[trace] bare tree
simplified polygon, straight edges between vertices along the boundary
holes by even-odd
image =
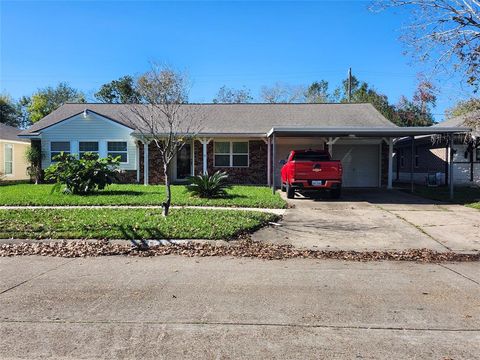
[[[296,86],[284,83],[278,82],[271,87],[265,86],[262,87],[260,93],[260,97],[263,102],[270,103],[301,103],[305,102],[305,96],[306,88],[301,85]]]
[[[167,66],[153,64],[150,70],[137,79],[136,89],[145,103],[141,104],[128,105],[126,112],[122,116],[133,125],[147,143],[152,141],[158,150],[162,164],[166,191],[166,197],[163,203],[163,215],[168,216],[171,203],[171,188],[170,167],[172,160],[188,141],[193,140],[201,129],[203,119],[200,105],[187,105],[188,98],[189,82],[186,74],[174,70]]]
[[[245,87],[241,89],[237,89],[229,88],[224,85],[219,90],[216,96],[213,100],[213,103],[250,103],[253,99],[249,89]]]
[[[412,17],[411,23],[405,27],[402,39],[410,49],[406,51],[416,59],[424,61],[429,60],[434,61],[434,71],[461,71],[471,85],[478,89],[479,85],[480,59],[480,0],[374,0],[370,6],[371,10],[377,11],[389,8],[408,8]]]

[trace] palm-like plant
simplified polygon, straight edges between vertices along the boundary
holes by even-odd
[[[187,190],[193,195],[203,198],[209,198],[222,197],[227,195],[226,190],[232,186],[228,182],[228,175],[226,172],[216,171],[213,175],[205,174],[200,175],[192,176],[188,178],[189,183],[187,186]]]

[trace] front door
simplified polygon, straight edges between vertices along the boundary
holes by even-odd
[[[191,167],[192,163],[191,154],[191,144],[184,144],[181,150],[177,153],[176,168],[176,179],[181,180],[185,179],[192,174]]]

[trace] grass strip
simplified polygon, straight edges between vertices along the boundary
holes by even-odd
[[[168,218],[162,217],[160,209],[23,209],[21,210],[0,210],[0,238],[7,239],[13,238],[22,239],[232,239],[249,232],[255,231],[269,222],[277,220],[278,216],[268,213],[226,210],[182,209],[172,209]]]
[[[7,185],[1,184],[0,189],[0,205],[23,205],[27,206],[44,205],[69,205],[73,206],[84,205],[161,205],[164,200],[165,194],[164,185],[151,185],[113,184],[104,190],[88,196],[70,195],[59,193],[51,193],[52,184],[19,184]],[[237,185],[228,190],[228,196],[224,198],[204,199],[192,196],[186,191],[186,187],[182,185],[173,185],[172,190],[172,205],[241,207],[268,208],[286,208],[286,203],[278,194],[273,194],[270,188],[263,186],[247,186]]]

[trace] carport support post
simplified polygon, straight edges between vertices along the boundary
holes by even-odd
[[[275,194],[275,183],[276,175],[275,177],[276,150],[276,138],[275,133],[273,133],[272,138],[272,155],[273,159],[272,164],[272,193]]]
[[[453,150],[453,135],[449,134],[448,140],[449,148],[449,196],[450,200],[454,200],[454,188],[453,169],[453,155],[454,157]]]
[[[388,157],[388,180],[387,189],[392,189],[393,179],[393,139],[391,138],[389,138],[388,144],[389,148]]]
[[[267,183],[269,187],[271,184],[271,140],[269,136],[267,139]]]
[[[415,137],[413,136],[411,136],[411,158],[410,177],[411,189],[411,193],[415,192],[414,191],[414,180],[413,176],[414,172],[414,153],[415,141]]]

